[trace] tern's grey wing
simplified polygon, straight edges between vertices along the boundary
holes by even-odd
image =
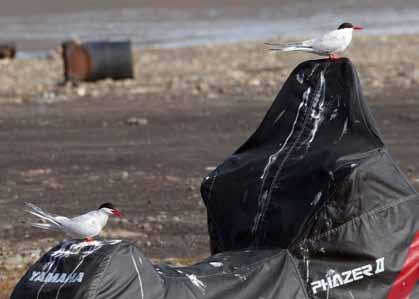
[[[90,212],[83,214],[82,215],[71,218],[71,221],[79,223],[89,223],[94,219],[97,217],[97,211],[90,211]]]
[[[85,214],[69,219],[65,226],[67,234],[78,237],[82,238],[95,236],[99,234],[105,225],[107,221],[107,217],[101,214],[97,211],[92,211]]]
[[[316,52],[327,53],[332,53],[336,51],[346,47],[348,43],[347,36],[343,30],[335,30],[328,33],[327,33],[320,37],[312,40],[312,47]]]

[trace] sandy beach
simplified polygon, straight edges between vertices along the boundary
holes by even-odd
[[[64,84],[61,59],[55,55],[45,58],[0,61],[0,139],[1,147],[0,163],[3,167],[0,177],[0,298],[6,298],[22,272],[44,252],[61,239],[60,235],[39,231],[30,227],[31,218],[21,213],[25,201],[33,202],[55,213],[74,215],[108,201],[115,202],[126,215],[122,220],[110,222],[103,236],[130,239],[153,260],[174,263],[192,263],[209,255],[205,208],[200,198],[199,189],[202,178],[242,143],[255,129],[288,75],[299,62],[319,57],[303,54],[273,54],[261,43],[249,42],[232,44],[165,49],[135,50],[135,69],[136,79],[120,81],[105,80],[96,83]],[[351,50],[346,53],[358,69],[365,93],[391,152],[413,184],[419,188],[418,133],[419,115],[419,35],[394,35],[390,36],[357,37]]]

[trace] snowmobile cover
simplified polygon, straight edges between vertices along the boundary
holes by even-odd
[[[208,213],[208,225],[213,256],[194,266],[178,268],[153,264],[131,243],[118,240],[103,240],[90,243],[79,241],[66,241],[52,249],[30,268],[15,288],[11,298],[81,298],[86,299],[103,298],[182,299],[244,299],[267,298],[296,299],[339,298],[410,299],[419,298],[419,220],[419,196],[403,175],[387,151],[363,96],[355,68],[346,58],[337,61],[321,60],[303,62],[292,72],[258,129],[238,150],[204,179],[201,189]]]

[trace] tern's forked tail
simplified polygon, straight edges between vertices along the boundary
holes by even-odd
[[[290,43],[282,44],[268,43],[264,43],[272,48],[268,49],[271,51],[278,51],[287,52],[296,51],[313,52],[313,50],[311,47],[307,46],[306,46],[302,43]]]
[[[60,229],[55,225],[47,223],[31,223],[31,226],[42,229],[54,231],[60,231]]]
[[[33,215],[38,217],[51,223],[52,224],[33,223],[32,225],[39,228],[48,229],[53,229],[53,226],[57,227],[61,226],[60,225],[56,220],[54,216],[43,210],[35,205],[31,203],[25,203],[26,206],[25,211]]]

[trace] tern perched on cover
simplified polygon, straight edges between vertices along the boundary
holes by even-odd
[[[98,209],[73,218],[69,218],[62,216],[53,215],[30,203],[26,203],[26,211],[48,222],[49,223],[32,223],[32,226],[43,229],[57,231],[61,231],[72,238],[83,239],[90,241],[94,237],[100,234],[100,233],[106,224],[110,215],[121,217],[123,214],[110,203],[103,203]]]
[[[330,60],[335,60],[340,57],[336,54],[345,51],[350,44],[352,39],[352,34],[354,30],[361,30],[364,28],[360,26],[355,26],[350,23],[343,23],[337,29],[325,34],[321,37],[315,38],[300,42],[284,44],[278,44],[266,43],[271,46],[272,46],[271,51],[281,51],[285,52],[296,51],[300,51],[314,53],[323,56],[329,56]]]

